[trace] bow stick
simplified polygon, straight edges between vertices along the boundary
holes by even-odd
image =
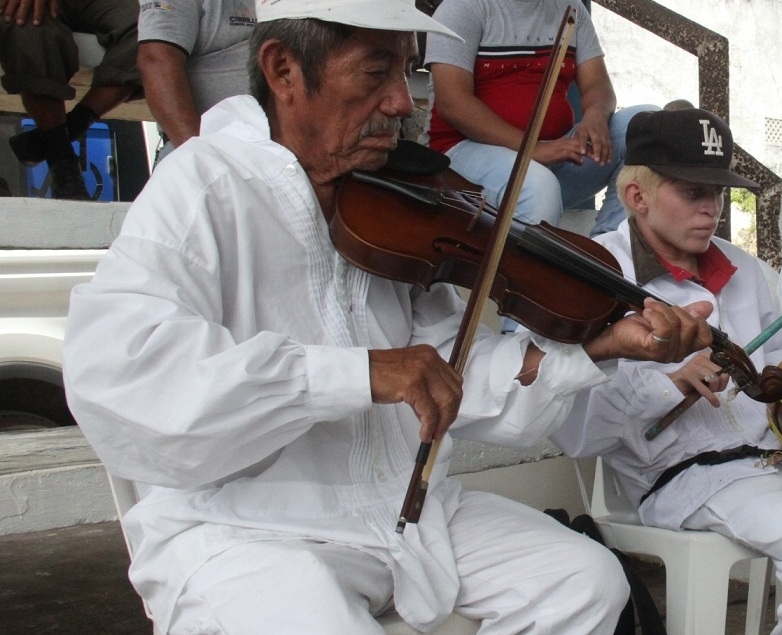
[[[520,146],[502,202],[487,245],[487,249],[456,338],[449,363],[458,372],[462,375],[483,309],[494,281],[519,195],[546,113],[561,66],[575,27],[575,9],[569,6],[564,14],[533,110],[533,116]],[[441,441],[436,440],[429,443],[421,443],[415,462],[414,469],[396,528],[397,533],[402,533],[407,523],[418,523]]]
[[[649,441],[653,440],[664,430],[669,426],[682,414],[701,398],[701,394],[697,392],[693,392],[688,395],[676,406],[665,415],[653,426],[645,434],[645,438]],[[748,344],[743,349],[747,356],[753,353],[777,332],[782,328],[782,315],[765,329]],[[726,368],[722,368],[718,374],[725,372]]]

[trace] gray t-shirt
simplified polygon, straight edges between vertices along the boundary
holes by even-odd
[[[249,54],[247,41],[256,22],[254,3],[250,0],[201,1],[197,0],[151,0],[140,0],[138,31],[139,42],[156,41],[169,43],[179,48],[188,56],[187,69],[197,110],[200,115],[224,98],[249,92],[247,64]]]
[[[536,48],[552,46],[566,7],[573,6],[576,10],[576,28],[569,46],[575,49],[575,63],[579,64],[594,57],[602,56],[603,52],[589,14],[581,0],[444,0],[433,15],[436,19],[453,30],[465,40],[463,44],[452,38],[435,33],[427,34],[425,64],[436,62],[448,63],[473,73],[476,60],[485,51],[495,56],[522,55]]]
[[[464,42],[434,33],[427,34],[425,64],[442,63],[456,66],[473,74],[475,95],[502,118],[521,129],[527,128],[537,92],[560,24],[568,6],[576,8],[576,27],[555,88],[541,133],[541,139],[559,138],[573,126],[573,112],[568,100],[567,89],[576,76],[576,67],[587,60],[604,55],[589,15],[581,0],[443,0],[433,16],[462,37]],[[429,87],[430,113],[425,138],[432,148],[444,152],[466,137],[440,118],[431,81]]]

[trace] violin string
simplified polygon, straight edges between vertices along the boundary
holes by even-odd
[[[563,243],[581,256],[590,260],[595,259],[585,250],[566,238],[555,233],[549,229],[540,225],[533,226],[539,231],[547,235],[549,239]],[[733,344],[730,340],[727,334],[715,327],[711,327],[712,336],[722,348]],[[618,271],[611,269],[613,275],[617,275],[636,286],[639,292],[645,292],[642,285],[636,280],[622,271]],[[675,304],[663,296],[652,296],[660,300],[671,306]]]
[[[474,210],[477,215],[484,211],[496,217],[499,211],[487,201],[485,195],[482,191],[458,190],[459,196],[449,196],[443,193],[442,198],[442,204],[452,207],[462,207],[444,201],[455,201],[463,205],[466,201],[478,209]],[[594,257],[586,250],[565,237],[555,233],[550,229],[539,224],[535,225],[521,221],[516,221],[522,223],[526,228],[536,230],[543,234],[550,240],[563,244],[580,256],[598,265]],[[610,270],[610,275],[619,277],[636,287],[637,292],[649,295],[633,276],[628,275],[623,271],[618,271],[600,263],[598,264]],[[725,333],[717,328],[711,327],[713,337],[719,345],[726,347],[733,344]],[[663,296],[652,296],[671,306],[675,304]],[[481,201],[476,205],[475,200]]]
[[[466,202],[478,208],[479,212],[485,209],[493,209],[486,200],[484,195],[479,191],[473,191],[461,190],[459,192],[459,196],[454,196],[443,193],[441,199],[442,203],[450,207],[461,209],[461,208],[457,203],[464,203]]]
[[[562,236],[556,234],[548,228],[541,225],[535,225],[522,221],[516,220],[527,227],[533,227],[547,234],[550,239],[560,241],[583,257],[593,260],[594,258],[589,252]],[[472,197],[479,198],[482,202],[482,209],[495,216],[498,214],[498,210],[486,200],[485,194],[479,190],[477,191],[460,190],[459,193],[464,195],[468,199]],[[634,278],[621,271],[617,271],[616,274],[621,276],[641,289],[642,287]],[[444,200],[462,201],[461,197],[456,197],[443,195]],[[669,304],[673,303],[661,296],[664,301]]]
[[[461,190],[457,192],[459,196],[449,196],[442,192],[440,194],[440,204],[457,210],[462,211],[466,208],[472,213],[472,217],[466,228],[468,232],[472,231],[479,220],[487,204],[486,199],[482,192]],[[454,201],[454,203],[446,202],[447,201]]]
[[[578,245],[572,242],[565,237],[556,234],[548,228],[538,225],[535,227],[549,235],[550,238],[566,244],[570,248],[587,258],[594,258],[587,251]],[[626,280],[637,286],[641,290],[643,288],[634,277],[621,270],[615,272]],[[660,294],[659,298],[672,305],[673,303]]]
[[[550,238],[566,244],[570,248],[577,252],[584,257],[592,259],[594,257],[583,248],[564,237],[556,234],[548,228],[547,228],[537,224],[536,228],[549,235]],[[626,280],[632,283],[641,289],[644,288],[638,282],[638,281],[624,271],[620,270],[615,272]],[[668,304],[674,304],[662,296],[658,296]]]

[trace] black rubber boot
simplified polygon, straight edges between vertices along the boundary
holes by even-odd
[[[49,167],[51,183],[52,197],[58,199],[83,200],[90,200],[86,187],[78,158],[75,153],[69,139],[65,124],[52,129],[42,132],[46,147],[45,159]]]
[[[48,142],[47,132],[36,128],[13,136],[8,139],[10,147],[19,161],[29,167],[35,166],[46,159],[47,146]],[[66,126],[69,140],[73,141],[83,136],[91,124],[100,117],[89,108],[81,104],[77,104],[66,116]]]

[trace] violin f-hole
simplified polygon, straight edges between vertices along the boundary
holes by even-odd
[[[455,240],[449,237],[442,237],[434,240],[432,244],[434,249],[440,253],[449,254],[453,253],[455,258],[461,258],[463,254],[467,253],[479,262],[483,255],[483,251],[461,241]]]

